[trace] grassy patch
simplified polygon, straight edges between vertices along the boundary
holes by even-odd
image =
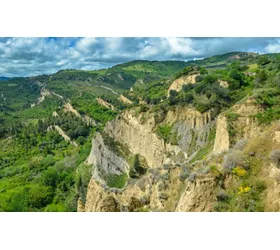
[[[162,124],[164,125],[159,125],[156,130],[156,134],[167,143],[171,143],[172,145],[176,145],[178,144],[177,139],[177,132],[172,132],[173,126],[168,124]]]
[[[124,173],[120,175],[112,174],[108,175],[106,179],[106,183],[108,187],[112,187],[120,189],[124,187],[126,184],[128,177],[128,175]]]

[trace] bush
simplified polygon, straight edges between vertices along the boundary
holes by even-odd
[[[188,179],[188,181],[193,182],[195,181],[196,177],[196,173],[192,173],[192,175],[191,173]]]
[[[227,202],[229,200],[229,196],[227,194],[224,190],[220,190],[217,195],[217,200],[220,202]]]
[[[182,182],[186,180],[190,175],[188,170],[187,170],[183,172],[179,175],[180,182],[181,180]]]
[[[59,176],[57,169],[53,167],[48,168],[46,171],[44,171],[41,177],[41,181],[43,185],[48,186],[54,187],[55,188],[58,182]]]
[[[28,205],[35,208],[41,208],[45,206],[51,202],[54,195],[53,190],[49,187],[41,186],[37,185],[31,187],[28,193]]]
[[[270,159],[272,160],[275,165],[276,163],[276,165],[279,169],[280,157],[280,150],[276,149],[278,150],[273,150],[270,155]]]
[[[247,143],[247,140],[245,139],[239,139],[241,140],[237,141],[233,147],[233,149],[238,150],[243,150],[245,147]]]
[[[159,125],[156,130],[157,135],[162,139],[163,139],[165,143],[171,143],[172,145],[176,145],[178,144],[177,139],[177,132],[172,132],[173,126],[171,125],[166,124],[162,125]]]
[[[137,153],[134,157],[132,166],[129,172],[129,176],[132,178],[137,178],[146,173],[147,171],[147,169],[143,167],[142,166],[139,159],[139,155]]]
[[[234,167],[239,166],[243,166],[245,162],[244,156],[242,152],[239,150],[232,150],[228,152],[224,157],[223,165],[225,169],[232,170]]]
[[[260,70],[256,76],[255,81],[255,86],[258,87],[259,87],[264,84],[264,83],[268,78],[267,74],[266,74],[265,70]]]

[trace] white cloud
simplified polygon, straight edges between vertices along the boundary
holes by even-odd
[[[109,67],[115,64],[139,59],[152,60],[187,60],[195,58],[203,58],[217,54],[235,51],[256,51],[260,53],[271,53],[280,52],[280,39],[276,38],[174,38],[170,37],[166,38],[144,38],[138,37],[136,38],[0,38],[0,76],[27,76],[53,73],[61,69],[71,68],[82,69],[96,69],[105,67]]]
[[[274,43],[270,44],[267,46],[266,46],[264,50],[266,51],[264,52],[271,53],[279,53],[280,51],[280,39],[277,39]]]

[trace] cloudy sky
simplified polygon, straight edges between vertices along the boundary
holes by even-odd
[[[243,51],[263,53],[273,53],[280,52],[280,38],[0,38],[0,76],[5,76],[9,77],[16,76],[28,76],[54,73],[62,69],[97,69],[110,67],[116,64],[138,59],[153,60],[186,60],[203,58],[218,54],[235,51]]]

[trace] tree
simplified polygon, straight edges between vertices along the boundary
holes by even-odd
[[[261,66],[263,66],[269,63],[270,63],[270,61],[267,56],[260,56],[258,59],[258,64]]]
[[[142,167],[139,159],[139,155],[137,153],[134,157],[134,160],[132,166],[130,170],[129,175],[132,178],[136,178],[146,173],[146,168]]]
[[[255,82],[257,86],[263,84],[264,84],[264,83],[267,79],[268,78],[266,73],[265,70],[260,70],[256,76]]]
[[[43,185],[48,186],[54,187],[55,188],[58,181],[59,175],[57,171],[54,167],[50,167],[45,171],[44,171],[41,177],[41,182],[42,180]]]

